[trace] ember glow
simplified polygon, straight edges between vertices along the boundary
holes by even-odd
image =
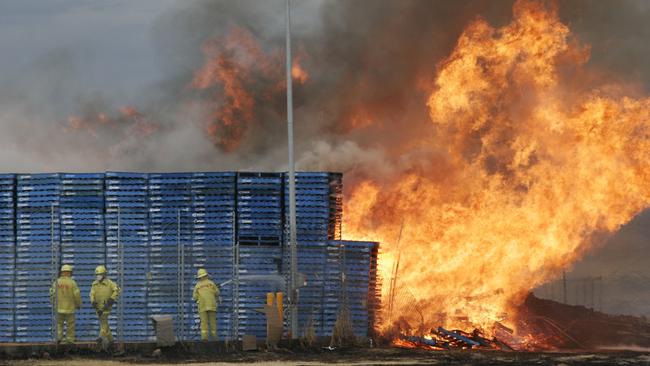
[[[346,200],[343,234],[348,239],[382,241],[383,250],[380,266],[383,279],[384,327],[398,326],[402,332],[422,336],[438,326],[471,332],[474,327],[491,336],[496,321],[516,326],[516,307],[531,289],[558,276],[562,269],[572,264],[603,235],[617,230],[650,204],[650,98],[624,96],[625,85],[589,86],[589,47],[579,44],[560,20],[555,6],[540,2],[518,1],[514,6],[512,23],[498,29],[478,18],[465,28],[451,54],[438,66],[427,104],[434,138],[427,132],[411,145],[426,146],[438,160],[385,180],[366,178],[352,188]],[[393,300],[389,294],[397,257],[399,262]]]

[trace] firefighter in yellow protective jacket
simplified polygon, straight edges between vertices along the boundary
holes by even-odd
[[[217,305],[219,301],[219,288],[215,283],[208,278],[208,272],[202,268],[198,270],[196,277],[198,281],[193,290],[193,300],[197,302],[200,320],[201,338],[204,341],[208,341],[208,334],[215,340],[217,340],[217,328],[216,317]]]
[[[50,292],[50,298],[51,302],[56,308],[57,332],[57,343],[64,342],[64,323],[66,327],[66,333],[65,342],[72,343],[75,341],[75,311],[81,307],[81,298],[80,291],[76,283],[72,277],[72,266],[68,265],[63,265],[60,272],[60,276],[52,285]]]
[[[90,301],[97,314],[99,319],[100,327],[98,342],[102,341],[102,338],[112,343],[113,337],[109,325],[108,318],[113,305],[117,300],[121,290],[115,283],[106,277],[106,270],[105,266],[101,265],[96,268],[95,272],[96,278],[92,285],[90,293]]]

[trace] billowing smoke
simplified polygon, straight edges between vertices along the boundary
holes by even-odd
[[[74,75],[77,65],[85,59],[73,51],[56,50],[39,59],[30,75],[19,75],[13,85],[5,85],[0,94],[3,154],[2,167],[5,171],[94,170],[118,169],[133,170],[224,169],[282,169],[286,154],[285,147],[283,83],[284,0],[207,1],[200,0],[175,5],[156,21],[151,32],[158,55],[158,64],[167,75],[165,79],[144,89],[140,98],[126,103],[107,100],[100,90],[88,90]],[[457,2],[419,0],[406,2],[384,1],[320,1],[294,2],[294,50],[310,80],[295,85],[297,151],[302,169],[325,168],[323,161],[331,161],[329,169],[376,173],[378,168],[387,174],[391,169],[426,168],[422,163],[432,160],[415,147],[401,143],[431,132],[426,102],[437,65],[451,50],[464,26],[478,15],[497,25],[509,21],[512,2],[465,1]],[[643,57],[622,57],[629,52],[640,52],[638,47],[616,41],[647,32],[642,16],[644,4],[634,2],[615,6],[622,19],[614,23],[601,21],[613,5],[592,6],[580,0],[562,4],[560,13],[578,26],[578,35],[594,43],[594,60],[624,71],[632,65],[633,74],[648,78]],[[242,113],[231,115],[235,119],[249,119],[251,123],[219,129],[215,114],[231,101],[220,96],[225,83],[217,78],[200,88],[192,85],[198,73],[220,54],[250,74],[239,78],[240,86],[251,93],[252,104],[241,104]],[[229,46],[246,37],[258,54],[241,52]],[[141,113],[141,118],[125,118],[119,110],[132,104]],[[346,152],[345,162],[331,156],[332,150]],[[130,133],[145,124],[149,133],[144,136]],[[351,163],[357,160],[367,162],[372,153],[378,165]],[[69,123],[75,119],[86,120],[84,125]],[[225,146],[237,138],[237,146]]]
[[[263,169],[282,169],[286,158],[286,147],[283,54],[284,28],[284,1],[194,1],[175,6],[157,20],[152,29],[154,43],[159,53],[159,64],[169,77],[147,88],[136,101],[124,103],[110,100],[99,90],[87,90],[75,76],[75,70],[84,57],[72,51],[56,50],[38,60],[30,74],[18,77],[1,92],[2,145],[6,148],[1,167],[8,171],[94,170]],[[498,19],[507,20],[510,6],[497,7],[479,2],[461,4],[422,2],[373,2],[372,6],[358,2],[295,2],[294,19],[295,59],[309,76],[306,82],[296,79],[295,90],[297,151],[304,169],[310,168],[305,162],[318,161],[318,167],[325,168],[321,159],[314,159],[325,144],[351,153],[349,146],[354,146],[364,160],[375,150],[391,153],[374,159],[378,162],[400,152],[397,143],[421,134],[426,127],[426,85],[434,75],[435,64],[453,45],[464,24],[479,13],[496,14]],[[224,110],[233,104],[233,83],[225,84],[223,76],[199,83],[199,72],[211,73],[210,63],[220,63],[222,73],[233,73],[235,93],[238,86],[251,95],[224,119]],[[138,111],[138,117],[124,116],[123,110],[132,106]],[[340,170],[350,168],[333,161],[329,169]],[[376,170],[366,164],[355,164],[357,169]],[[395,128],[408,123],[409,128]]]

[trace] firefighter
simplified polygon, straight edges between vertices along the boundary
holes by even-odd
[[[209,279],[206,269],[200,268],[197,273],[196,277],[198,280],[193,291],[193,300],[197,302],[200,321],[201,340],[208,341],[209,335],[215,340],[217,340],[217,326],[216,317],[217,305],[219,301],[219,289],[212,280]]]
[[[65,264],[61,267],[60,276],[52,285],[50,292],[50,301],[56,308],[57,334],[56,343],[66,342],[72,344],[75,340],[75,311],[81,307],[81,298],[80,291],[75,281],[72,277],[73,266]],[[64,340],[64,323],[66,327],[66,336]]]
[[[113,338],[109,325],[108,318],[113,305],[117,300],[121,290],[115,283],[106,277],[106,270],[105,266],[101,265],[96,268],[95,272],[96,278],[92,285],[90,293],[90,301],[98,316],[100,327],[98,342],[105,340],[112,344]]]

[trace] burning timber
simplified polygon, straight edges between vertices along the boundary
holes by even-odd
[[[496,338],[489,339],[485,337],[477,330],[471,333],[467,333],[460,330],[448,330],[442,327],[438,327],[437,329],[432,331],[429,335],[423,337],[409,336],[401,336],[394,342],[396,346],[408,348],[422,348],[434,350],[469,349],[494,350],[511,351],[514,349]]]
[[[481,350],[504,351],[555,352],[562,350],[594,350],[609,346],[630,345],[637,347],[650,347],[650,324],[646,319],[630,316],[617,316],[605,314],[580,306],[573,306],[537,298],[531,294],[518,310],[518,318],[516,331],[496,321],[491,331],[494,337],[486,337],[478,328],[471,332],[460,330],[449,330],[439,326],[422,335],[410,335],[403,329],[392,333],[391,344],[399,348],[434,350]]]

